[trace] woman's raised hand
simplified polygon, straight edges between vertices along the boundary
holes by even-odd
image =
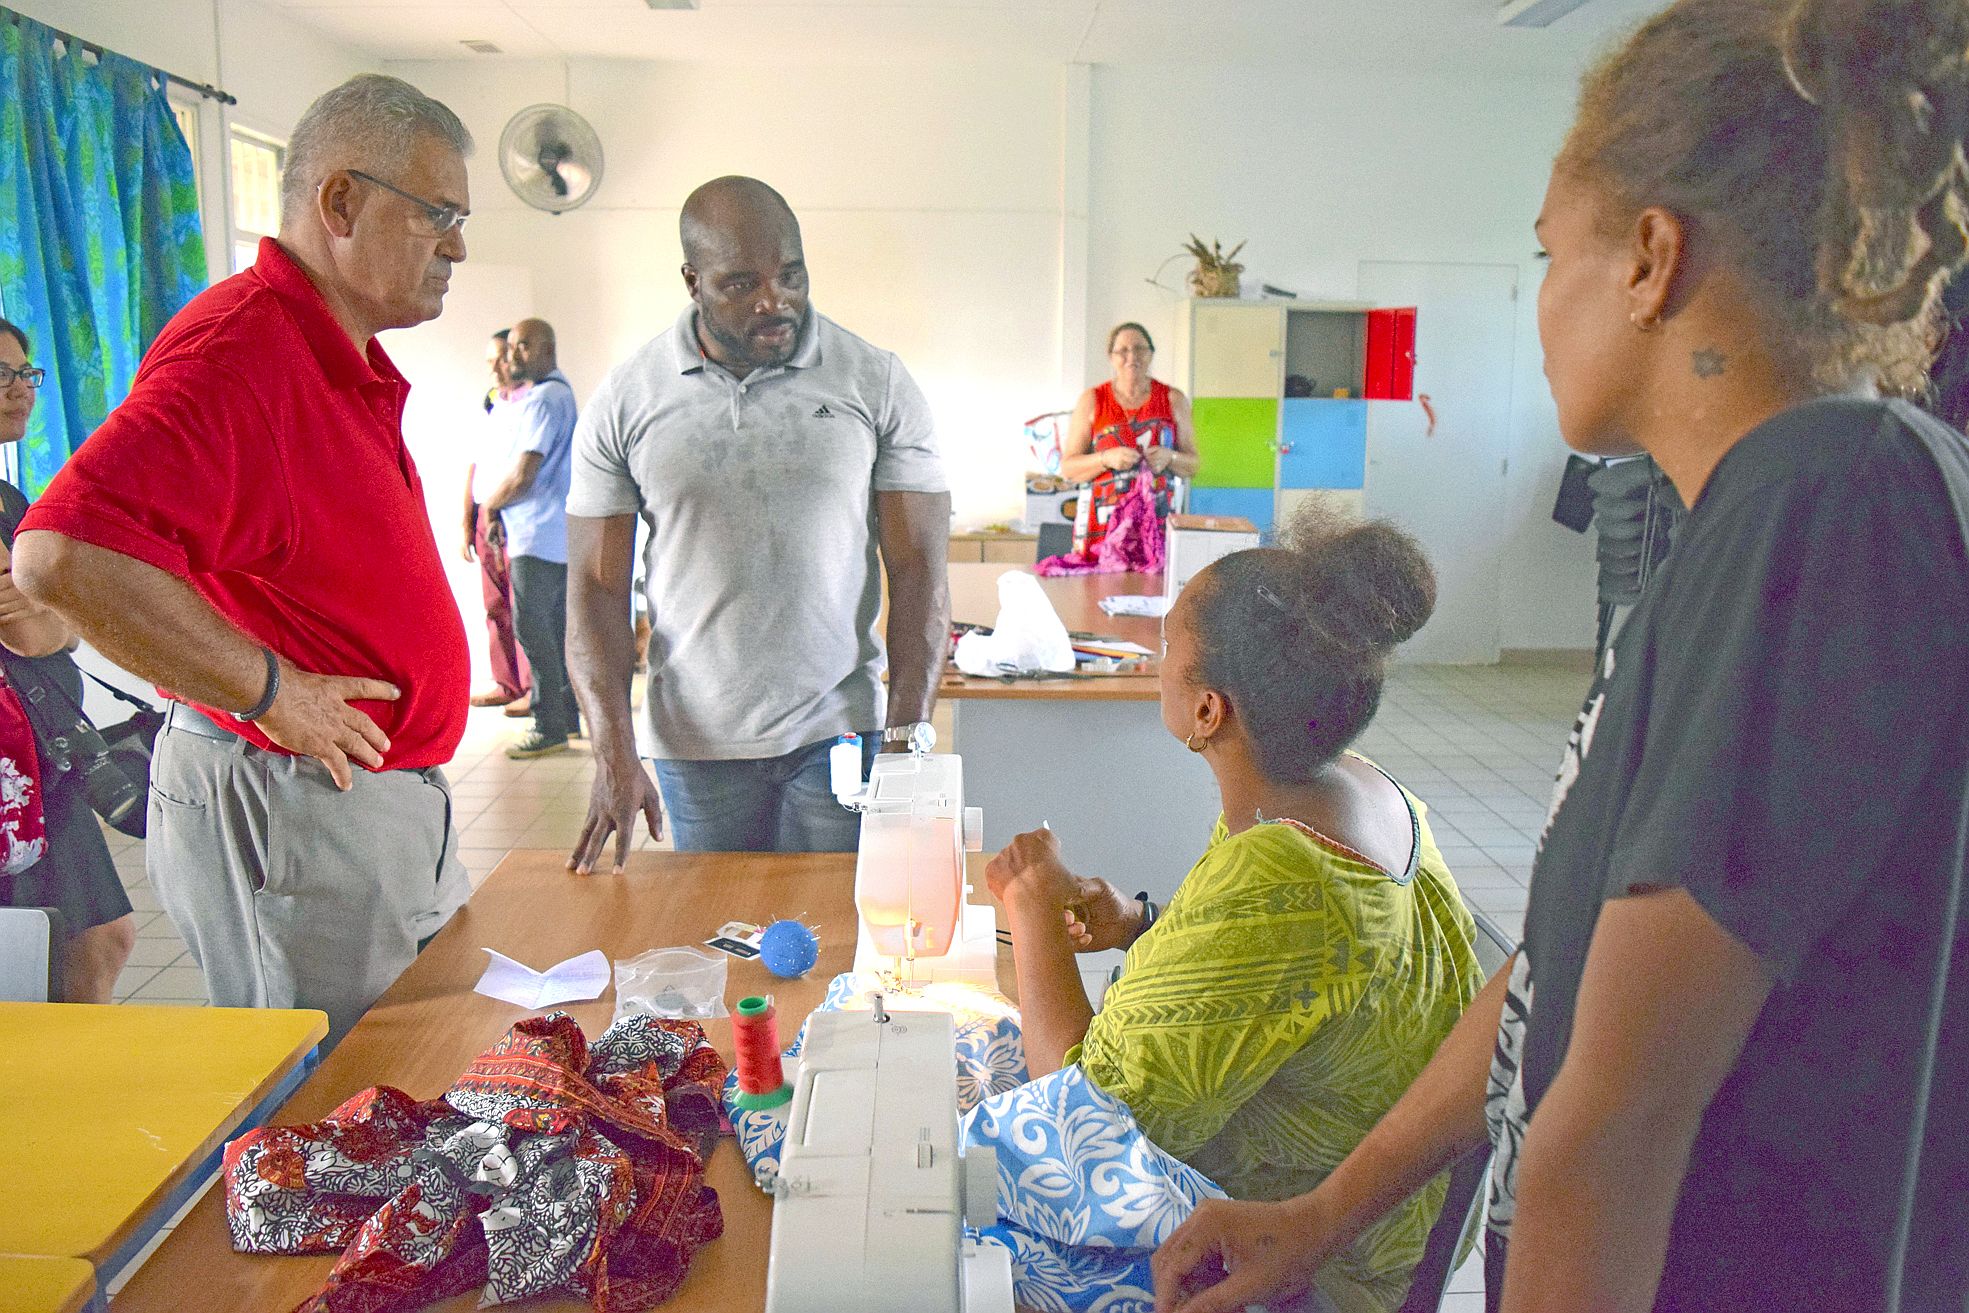
[[[1063,911],[1074,899],[1081,883],[1060,861],[1057,838],[1048,827],[1016,835],[987,865],[985,875],[990,892],[1000,903],[1009,906],[1014,901],[1039,900]]]

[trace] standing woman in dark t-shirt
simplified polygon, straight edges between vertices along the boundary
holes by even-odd
[[[71,1002],[110,1003],[119,973],[134,949],[135,929],[131,906],[77,772],[61,775],[44,770],[42,803],[49,851],[40,862],[12,877],[0,876],[0,906],[55,908],[61,915],[66,938],[60,950],[63,1000]],[[19,489],[0,480],[0,649],[0,665],[10,672],[25,666],[80,704],[82,690],[80,674],[68,651],[74,637],[61,617],[23,597],[11,578],[11,551],[15,531],[29,503]],[[18,443],[25,435],[43,373],[30,364],[27,334],[10,322],[0,318],[0,444]]]
[[[1551,261],[1538,308],[1547,369],[1566,443],[1587,454],[1650,453],[1691,509],[1672,558],[1606,659],[1563,761],[1553,815],[1534,865],[1524,947],[1486,988],[1407,1094],[1315,1192],[1281,1204],[1204,1204],[1157,1255],[1161,1313],[1221,1313],[1302,1288],[1324,1257],[1440,1168],[1487,1139],[1494,1145],[1486,1286],[1491,1307],[1509,1310],[1962,1312],[1969,1304],[1969,926],[1964,907],[1969,806],[1969,459],[1963,435],[1887,394],[1920,392],[1943,286],[1963,261],[1969,204],[1969,0],[1678,0],[1587,78],[1577,123],[1557,163],[1538,228]],[[1211,1286],[1213,1256],[1232,1276]]]

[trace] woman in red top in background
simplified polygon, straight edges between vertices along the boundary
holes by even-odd
[[[1062,449],[1061,476],[1092,485],[1076,515],[1074,551],[1088,554],[1105,537],[1111,516],[1128,484],[1116,475],[1132,471],[1145,462],[1155,480],[1158,499],[1167,500],[1170,475],[1192,477],[1199,463],[1189,400],[1183,393],[1149,377],[1154,346],[1145,327],[1129,321],[1110,331],[1108,351],[1114,378],[1084,392],[1076,405]]]

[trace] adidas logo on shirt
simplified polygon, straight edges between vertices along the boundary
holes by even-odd
[[[823,404],[813,412],[812,417],[817,419],[824,418],[833,418],[833,413],[827,405]]]

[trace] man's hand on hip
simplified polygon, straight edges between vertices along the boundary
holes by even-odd
[[[611,834],[616,838],[613,872],[620,874],[624,870],[638,814],[646,820],[651,838],[662,838],[663,815],[657,788],[633,751],[597,760],[588,814],[574,849],[567,862],[567,868],[581,874],[591,874]]]
[[[396,701],[401,691],[392,684],[374,679],[314,674],[282,662],[280,689],[272,707],[256,723],[273,743],[295,754],[315,758],[328,769],[338,789],[348,791],[353,783],[351,760],[372,769],[380,768],[391,742],[371,717],[349,704],[354,701]]]

